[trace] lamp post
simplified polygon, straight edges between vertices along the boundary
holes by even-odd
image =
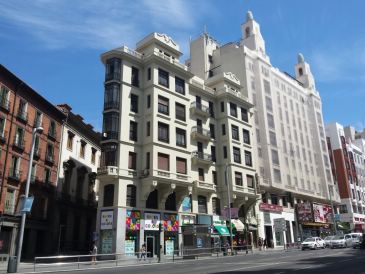
[[[230,242],[231,248],[231,253],[233,256],[233,249],[232,251],[233,243],[232,227],[231,210],[231,202],[230,191],[230,187],[228,181],[228,165],[226,162],[225,169],[225,182],[227,186],[228,203],[229,217],[230,234],[230,238],[231,244]]]
[[[29,161],[28,171],[26,185],[25,190],[24,200],[25,202],[28,197],[29,193],[30,182],[32,170],[32,166],[34,154],[36,135],[37,132],[42,132],[44,128],[40,127],[35,127],[37,128],[33,128],[32,135],[32,143]],[[16,271],[18,271],[18,269],[20,262],[22,249],[24,232],[26,217],[26,212],[22,211],[21,212],[21,227],[19,232],[19,236],[17,252],[17,258]]]
[[[332,212],[331,216],[334,224],[334,230],[336,236],[337,234],[337,223],[334,217],[335,217],[334,213],[334,209],[332,197],[333,186],[328,186],[329,190],[330,205],[331,205]]]

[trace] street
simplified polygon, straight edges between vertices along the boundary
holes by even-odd
[[[208,258],[164,263],[158,264],[148,264],[142,263],[139,265],[92,269],[84,269],[81,273],[89,274],[94,274],[101,273],[105,274],[114,273],[132,273],[136,274],[141,273],[187,273],[191,274],[200,273],[207,273],[211,274],[228,273],[236,274],[241,273],[272,273],[276,274],[293,273],[319,273],[323,274],[328,273],[334,274],[347,273],[356,274],[365,273],[365,250],[356,250],[350,249],[331,249],[306,251],[294,250],[286,252],[284,251],[258,251],[254,254],[229,257]],[[68,273],[80,273],[79,271],[71,271]],[[47,273],[62,273],[51,271]]]

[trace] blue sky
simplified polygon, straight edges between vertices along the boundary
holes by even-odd
[[[151,32],[166,33],[179,43],[184,55],[184,60],[188,58],[189,52],[188,40],[198,36],[206,28],[211,35],[222,44],[240,39],[240,26],[244,21],[247,10],[252,10],[255,20],[259,22],[263,36],[266,42],[266,49],[273,65],[292,74],[298,51],[302,52],[310,65],[323,101],[324,117],[326,123],[336,121],[346,125],[350,124],[359,129],[365,128],[365,1],[313,0],[300,1],[274,0],[147,0],[87,0],[35,0],[31,1],[11,0],[0,0],[0,62],[11,70],[54,104],[65,102],[72,106],[74,112],[84,116],[85,120],[100,130],[102,121],[103,87],[104,70],[100,60],[100,54],[107,50],[123,45],[134,48],[138,41]]]

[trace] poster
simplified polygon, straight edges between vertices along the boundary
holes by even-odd
[[[144,228],[146,230],[152,230],[157,231],[159,230],[160,220],[160,214],[158,213],[145,213]]]
[[[126,215],[126,228],[127,230],[138,231],[140,230],[140,226],[141,212],[136,210],[127,210]]]
[[[182,220],[182,224],[185,225],[190,224],[194,224],[195,222],[195,216],[186,215],[182,215],[181,218]]]
[[[113,230],[102,230],[101,233],[100,240],[101,238],[100,250],[100,254],[111,254],[112,252],[113,233]]]
[[[100,226],[100,230],[106,230],[113,229],[113,211],[101,211]]]
[[[190,196],[186,196],[183,200],[182,203],[182,211],[185,212],[191,212],[191,201]]]
[[[313,209],[314,221],[318,223],[331,223],[332,221],[332,208],[330,205],[320,204],[313,203]]]
[[[135,254],[135,240],[125,240],[125,255],[128,256],[134,256]]]
[[[162,216],[164,216],[164,222],[163,220],[164,230],[167,231],[178,231],[179,223],[178,215],[174,214],[166,214],[166,213]]]
[[[297,211],[298,221],[302,223],[305,222],[312,222],[313,220],[311,205],[310,203],[298,203],[296,206]]]
[[[166,240],[165,243],[165,249],[166,255],[173,255],[174,249],[174,241],[172,240]]]

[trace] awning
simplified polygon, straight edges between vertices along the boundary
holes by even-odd
[[[214,227],[218,232],[220,235],[225,236],[230,236],[230,234],[229,230],[227,226],[215,225],[214,226]]]
[[[237,231],[244,231],[244,224],[238,219],[232,219],[232,221],[231,219],[232,223],[235,227]]]

